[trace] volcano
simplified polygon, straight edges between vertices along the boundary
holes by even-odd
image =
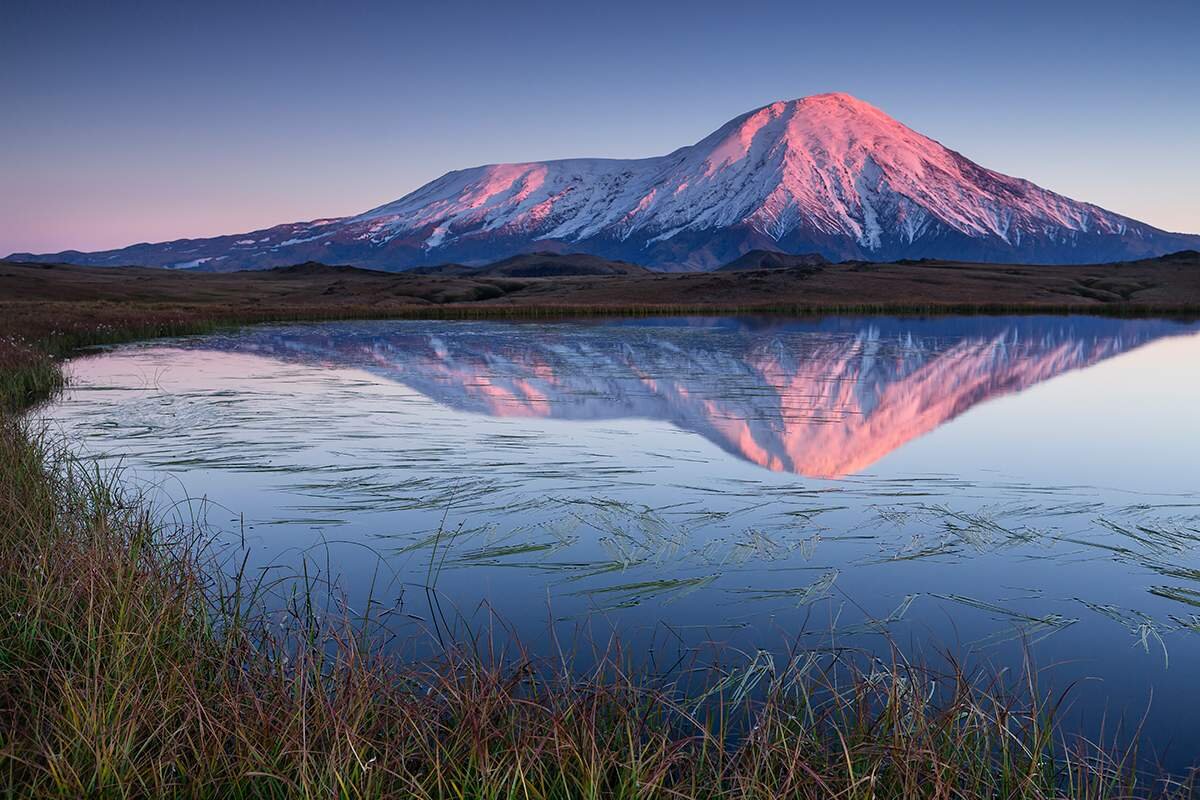
[[[13,254],[10,259],[97,265],[137,265],[216,270],[257,269],[313,261],[395,270],[446,263],[480,264],[531,252],[573,252],[626,261],[666,270],[712,270],[753,250],[819,255],[830,260],[886,261],[913,258],[1049,264],[1121,261],[1200,247],[1200,236],[1171,233],[981,166],[851,95],[835,93],[773,103],[739,116],[700,141],[663,156],[640,159],[574,159],[484,166],[451,172],[393,202],[355,216],[289,224],[236,235],[148,244],[95,253]]]

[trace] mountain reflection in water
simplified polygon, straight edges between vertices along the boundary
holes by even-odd
[[[1160,320],[1042,317],[981,317],[913,320],[877,318],[804,321],[753,318],[667,319],[562,325],[464,322],[432,328],[419,322],[341,324],[287,328],[259,328],[199,341],[200,348],[252,353],[288,361],[360,368],[407,386],[453,409],[502,417],[542,417],[577,420],[637,417],[664,420],[705,437],[729,453],[772,470],[826,478],[858,473],[907,442],[932,431],[985,400],[1023,390],[1068,371],[1083,368],[1163,337],[1190,332],[1195,327]]]

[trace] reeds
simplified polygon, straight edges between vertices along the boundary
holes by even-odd
[[[46,351],[23,340],[13,337],[0,339],[0,413],[13,413],[50,396],[63,386],[63,375],[55,361]]]

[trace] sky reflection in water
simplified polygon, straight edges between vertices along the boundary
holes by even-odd
[[[1141,713],[1152,689],[1174,699],[1153,708],[1152,724],[1161,742],[1188,732],[1189,715],[1200,711],[1188,678],[1200,654],[1200,502],[1192,457],[1200,446],[1200,338],[1197,325],[1154,320],[971,317],[924,320],[691,318],[558,323],[398,322],[285,326],[124,348],[73,363],[74,388],[46,413],[93,454],[120,462],[171,498],[205,496],[208,522],[240,539],[242,513],[255,567],[297,564],[304,553],[339,578],[352,603],[362,603],[377,569],[388,600],[428,625],[423,593],[435,533],[445,525],[437,594],[467,622],[481,625],[493,611],[535,649],[546,646],[548,625],[616,627],[633,646],[698,647],[711,640],[748,651],[842,644],[887,649],[882,630],[905,648],[967,646],[1002,664],[1033,640],[1040,664],[1058,663],[1062,679],[1091,675],[1110,712]]]

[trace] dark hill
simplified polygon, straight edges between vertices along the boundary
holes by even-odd
[[[750,251],[718,268],[718,271],[739,271],[765,269],[784,269],[800,267],[821,267],[831,264],[828,260],[816,253],[790,254],[774,251],[757,249]]]
[[[515,256],[483,266],[469,266],[458,264],[447,264],[429,267],[420,267],[407,271],[411,274],[451,277],[490,277],[539,278],[577,276],[642,275],[651,272],[645,268],[628,262],[610,260],[586,254],[574,253],[563,254],[548,252],[538,252]]]

